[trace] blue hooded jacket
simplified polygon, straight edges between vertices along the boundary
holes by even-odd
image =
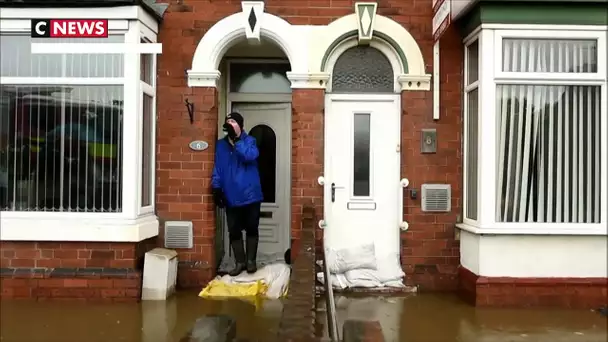
[[[255,138],[247,134],[243,131],[239,140],[232,146],[226,137],[217,141],[215,153],[215,161],[212,176],[212,188],[222,190],[227,202],[227,206],[232,207],[237,207],[258,202],[262,202],[263,198],[261,187],[257,161],[259,154]]]

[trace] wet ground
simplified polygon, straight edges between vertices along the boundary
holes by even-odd
[[[0,341],[5,342],[83,342],[103,341],[152,342],[178,342],[187,332],[197,317],[207,314],[222,313],[232,315],[237,321],[237,334],[252,341],[266,341],[277,326],[282,308],[280,301],[267,302],[257,310],[251,303],[240,301],[211,301],[198,298],[195,292],[182,292],[167,302],[134,304],[92,304],[72,302],[48,302],[2,301],[0,308]],[[452,295],[413,295],[400,298],[356,298],[336,297],[337,309],[340,321],[347,317],[353,319],[378,320],[381,324],[387,341],[402,342],[566,342],[604,342],[608,340],[608,320],[597,313],[589,311],[555,310],[532,310],[476,309],[465,304]],[[320,323],[324,323],[323,315],[319,315]]]

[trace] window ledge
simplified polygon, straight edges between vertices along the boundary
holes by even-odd
[[[463,223],[456,224],[456,228],[477,235],[575,235],[598,236],[606,236],[608,233],[606,228],[586,227],[588,228],[573,227],[569,224],[553,224],[549,226],[545,224],[541,227],[537,227],[526,225],[519,227],[510,227],[506,228],[502,227],[491,228],[485,227],[478,227]]]
[[[98,242],[138,242],[158,235],[159,229],[159,221],[155,215],[149,215],[134,219],[82,218],[75,219],[66,217],[56,219],[26,218],[0,218],[0,241],[75,241]]]

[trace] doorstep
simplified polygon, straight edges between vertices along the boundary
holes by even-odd
[[[142,271],[130,268],[0,268],[0,280],[1,288],[0,299],[26,299],[42,301],[47,300],[71,300],[99,302],[137,302],[141,296]]]

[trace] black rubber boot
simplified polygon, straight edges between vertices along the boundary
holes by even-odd
[[[246,265],[247,273],[255,273],[257,270],[257,266],[256,262],[258,243],[259,238],[257,237],[247,237],[247,244],[246,248],[247,258],[247,263]]]
[[[238,276],[241,272],[245,270],[245,252],[242,240],[236,240],[231,242],[231,246],[234,253],[236,265],[234,269],[228,273],[231,276]]]

